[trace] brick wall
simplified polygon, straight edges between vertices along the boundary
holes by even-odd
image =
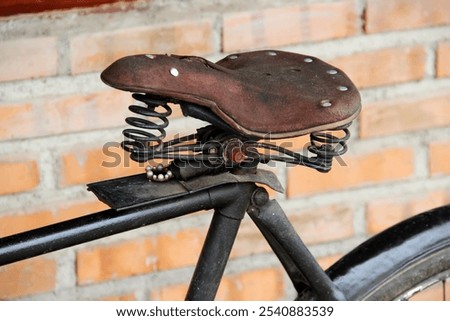
[[[353,126],[349,153],[343,157],[347,166],[337,166],[327,175],[304,168],[274,168],[287,189],[286,195],[271,194],[282,204],[295,226],[323,265],[327,266],[367,237],[415,213],[447,203],[450,198],[450,2],[445,0],[353,0],[268,1],[248,2],[233,0],[205,1],[171,1],[155,0],[105,6],[101,8],[49,12],[0,18],[0,237],[100,210],[106,208],[86,191],[85,183],[143,171],[124,156],[121,165],[113,168],[100,166],[107,157],[102,149],[106,142],[120,141],[130,95],[109,89],[99,81],[99,71],[121,56],[137,53],[169,53],[202,55],[214,61],[233,51],[273,48],[315,55],[344,69],[362,91],[363,111]],[[138,300],[155,299],[182,299],[208,226],[211,213],[197,213],[191,216],[122,234],[0,268],[0,299]],[[243,223],[218,298],[235,300],[256,299],[267,300],[292,298],[293,292],[277,261],[251,222],[246,219]],[[170,134],[186,133],[195,128],[195,122],[183,118],[179,112],[171,119]],[[301,148],[305,139],[293,139],[294,146]]]

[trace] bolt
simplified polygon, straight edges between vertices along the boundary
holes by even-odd
[[[242,162],[246,159],[246,155],[239,149],[234,149],[231,156],[232,156],[231,158],[233,162],[238,164]]]
[[[253,205],[250,205],[247,209],[247,213],[250,215],[258,215],[260,212],[259,208]]]
[[[313,62],[313,59],[308,57],[306,58],[304,58],[304,62],[310,63]]]
[[[332,105],[331,101],[329,100],[322,100],[320,103],[321,106],[324,107],[331,107]]]
[[[175,68],[171,68],[170,70],[170,74],[175,77],[178,77],[179,73],[179,71]]]

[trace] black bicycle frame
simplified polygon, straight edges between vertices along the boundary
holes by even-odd
[[[320,267],[293,228],[278,203],[259,196],[267,192],[250,180],[232,183],[219,177],[209,182],[208,187],[197,185],[192,186],[183,193],[179,193],[176,186],[165,197],[159,196],[150,200],[145,204],[133,207],[126,206],[122,209],[111,209],[25,232],[5,237],[0,239],[0,266],[108,236],[178,217],[201,210],[214,209],[213,218],[186,296],[186,300],[210,300],[214,299],[242,219],[247,211],[268,242],[286,270],[294,285],[298,289],[307,285],[316,292],[318,298],[324,300],[345,300],[344,296]],[[131,176],[128,182],[134,181]]]

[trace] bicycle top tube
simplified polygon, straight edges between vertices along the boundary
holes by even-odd
[[[222,181],[210,180],[209,184],[205,181],[196,188],[193,184],[181,192],[181,185],[177,191],[168,192],[165,196],[152,194],[151,190],[158,190],[154,187],[161,184],[145,181],[145,175],[125,177],[119,180],[122,185],[115,183],[116,187],[125,186],[121,198],[114,188],[108,195],[107,189],[112,187],[111,182],[92,184],[92,188],[101,193],[104,200],[110,197],[107,201],[115,208],[65,221],[9,236],[0,238],[0,266],[101,238],[164,221],[199,211],[222,207],[229,204],[231,200],[239,198],[242,194],[241,190],[247,185],[254,183],[249,177],[240,181],[234,180],[226,174],[222,174]],[[273,173],[266,171],[257,171],[262,173],[253,175],[261,184],[268,183],[276,187],[278,183]],[[130,189],[126,181],[141,182],[142,176],[144,176],[144,184],[138,184],[146,189]],[[175,182],[171,181],[167,186],[176,186]],[[127,201],[126,196],[130,197]]]

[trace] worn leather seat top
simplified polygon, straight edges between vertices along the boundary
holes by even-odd
[[[102,73],[101,78],[108,85],[123,90],[150,94],[196,104],[208,108],[230,126],[242,134],[254,137],[266,137],[268,133],[273,138],[284,138],[302,135],[316,131],[331,129],[348,123],[356,117],[361,108],[360,95],[350,79],[340,70],[316,58],[288,52],[270,50],[233,54],[215,63],[211,62],[199,57],[167,55],[138,55],[125,57],[115,62]]]

